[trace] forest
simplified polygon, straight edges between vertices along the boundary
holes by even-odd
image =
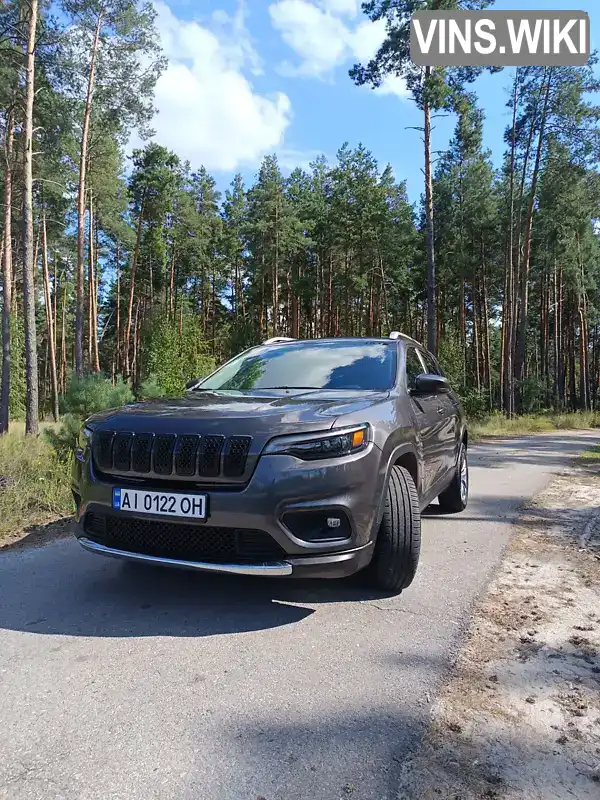
[[[152,138],[153,88],[164,68],[153,7],[128,0],[6,0],[0,6],[0,136],[2,140],[0,242],[2,270],[2,382],[0,430],[7,433],[10,420],[25,419],[27,433],[37,434],[40,418],[59,419],[69,387],[93,377],[141,398],[178,393],[190,378],[203,375],[234,354],[275,334],[296,337],[383,336],[398,329],[422,341],[437,355],[471,415],[596,409],[600,403],[599,112],[595,57],[586,67],[521,67],[495,75],[498,101],[508,108],[503,154],[492,154],[482,144],[486,121],[475,92],[476,70],[418,68],[409,63],[406,25],[384,1],[364,4],[372,20],[388,16],[388,37],[370,63],[355,66],[346,80],[376,86],[390,73],[403,76],[424,122],[414,134],[415,154],[423,160],[423,198],[411,204],[402,177],[377,161],[367,144],[341,144],[333,164],[323,157],[284,176],[275,155],[266,155],[251,186],[238,174],[223,195],[203,165],[191,165]],[[438,112],[452,114],[456,124],[453,138],[442,154],[432,150],[432,120]],[[146,146],[127,154],[127,144],[135,129]],[[476,7],[477,3],[452,2],[448,7]]]

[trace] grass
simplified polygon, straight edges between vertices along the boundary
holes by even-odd
[[[483,420],[474,420],[469,423],[469,431],[472,439],[476,440],[490,436],[515,436],[563,430],[585,430],[600,428],[600,412],[572,412],[570,413],[552,413],[533,415],[525,415],[509,419],[498,413],[494,414]]]
[[[589,464],[600,464],[600,444],[590,449],[583,451],[580,456],[580,458]]]
[[[43,436],[25,438],[22,424],[11,424],[11,433],[0,437],[0,544],[11,534],[33,525],[45,523],[72,513],[72,502],[69,485],[69,467],[58,460]]]

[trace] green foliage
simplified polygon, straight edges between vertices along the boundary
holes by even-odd
[[[159,398],[165,395],[165,392],[161,385],[157,376],[152,375],[141,383],[137,393],[137,399],[142,400],[150,400]]]
[[[546,383],[540,378],[535,376],[531,376],[520,382],[521,409],[524,414],[536,414],[547,410],[548,406],[548,388]]]
[[[65,515],[71,512],[72,506],[68,476],[64,465],[43,437],[24,437],[21,432],[12,432],[0,438],[0,475],[4,481],[0,495],[0,542],[11,534],[33,524],[46,522],[59,515]]]
[[[448,378],[454,390],[460,393],[464,388],[466,383],[465,366],[465,350],[456,336],[450,334],[443,338],[440,344],[438,359],[446,377]]]
[[[184,314],[181,319],[181,331],[177,325],[161,320],[152,326],[148,348],[148,357],[149,371],[165,395],[175,395],[181,393],[189,380],[207,375],[215,368],[214,358],[207,353],[206,345],[202,338],[202,333],[199,319],[191,314]]]
[[[77,445],[78,437],[82,424],[82,417],[72,413],[68,413],[61,417],[61,424],[55,427],[47,428],[43,431],[45,439],[52,448],[59,462],[64,465],[66,469],[74,450]]]
[[[44,435],[60,462],[66,463],[77,444],[78,433],[85,419],[94,413],[122,406],[134,400],[131,389],[119,378],[114,386],[111,381],[101,374],[93,373],[79,378],[73,374],[68,384],[66,393],[60,398],[61,422],[59,426],[46,429]]]
[[[483,392],[475,390],[463,390],[459,395],[465,411],[468,420],[483,420],[490,414],[490,405],[489,396]]]
[[[79,378],[73,374],[70,380],[65,395],[60,399],[61,413],[74,415],[82,419],[96,412],[119,407],[134,400],[131,389],[119,378],[115,384],[100,373],[92,373]]]

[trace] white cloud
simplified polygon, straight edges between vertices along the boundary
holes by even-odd
[[[395,75],[387,75],[384,79],[380,87],[375,89],[375,94],[386,95],[394,95],[400,98],[406,98],[410,96],[410,93],[403,78]]]
[[[319,5],[308,0],[278,0],[270,5],[269,10],[273,26],[280,34],[285,43],[294,51],[300,62],[292,65],[287,61],[280,65],[280,71],[284,74],[292,74],[323,79],[331,77],[335,69],[355,61],[364,63],[373,58],[386,35],[385,21],[372,22],[364,19],[354,25],[341,18],[345,15],[355,18],[358,14],[358,3],[353,0],[318,0]],[[376,92],[380,94],[393,94],[399,97],[406,97],[408,93],[404,82],[400,77],[390,76]]]
[[[359,0],[320,0],[320,5],[327,11],[331,12],[332,14],[345,15],[353,17],[357,16],[359,12]]]
[[[366,62],[375,56],[379,47],[385,39],[386,33],[386,24],[384,20],[380,20],[376,22],[365,20],[357,25],[355,29],[351,33],[351,43],[354,56],[361,62]]]
[[[221,11],[213,13],[210,28],[191,20],[178,19],[165,3],[158,0],[155,4],[158,15],[157,24],[169,65],[156,85],[155,102],[158,112],[152,124],[158,141],[195,165],[203,164],[213,170],[234,170],[243,165],[255,165],[265,153],[281,146],[291,115],[291,102],[284,93],[267,96],[257,93],[245,73],[260,74],[262,67],[245,25],[243,5],[232,18]]]
[[[279,165],[281,169],[284,173],[289,173],[298,167],[306,171],[310,171],[310,164],[324,153],[319,150],[304,150],[285,147],[276,151]]]
[[[292,68],[287,63],[283,65],[283,71],[314,77],[322,77],[347,58],[348,46],[348,30],[343,21],[306,0],[281,0],[268,7],[273,25],[280,33],[284,41],[301,58],[301,64]]]

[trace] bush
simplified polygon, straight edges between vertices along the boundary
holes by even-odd
[[[49,428],[44,431],[45,440],[51,445],[57,459],[62,463],[66,463],[77,444],[78,433],[85,419],[93,413],[119,407],[133,401],[132,390],[120,378],[115,385],[102,374],[94,373],[79,378],[73,375],[69,382],[66,393],[61,398],[60,405],[63,416],[60,427]]]
[[[61,413],[75,415],[82,419],[94,413],[112,408],[116,408],[134,400],[130,387],[119,378],[115,385],[101,373],[92,373],[79,378],[75,376],[71,377],[65,394],[61,398]]]
[[[458,392],[468,419],[475,420],[481,420],[485,418],[489,415],[489,397],[487,393],[480,392],[474,390],[465,392]]]
[[[0,476],[2,480],[2,488],[0,492],[0,541],[7,534],[33,524],[45,522],[59,515],[66,515],[72,513],[72,499],[70,495],[68,475],[64,465],[43,437],[25,437],[21,434],[12,432],[0,437]]]
[[[159,398],[165,395],[165,393],[157,377],[152,374],[148,379],[142,382],[137,393],[138,400],[150,400]]]
[[[44,436],[46,440],[52,448],[58,460],[63,464],[67,464],[77,444],[78,435],[83,422],[82,418],[73,414],[67,414],[62,417],[60,426],[54,428],[50,427],[44,430]]]

